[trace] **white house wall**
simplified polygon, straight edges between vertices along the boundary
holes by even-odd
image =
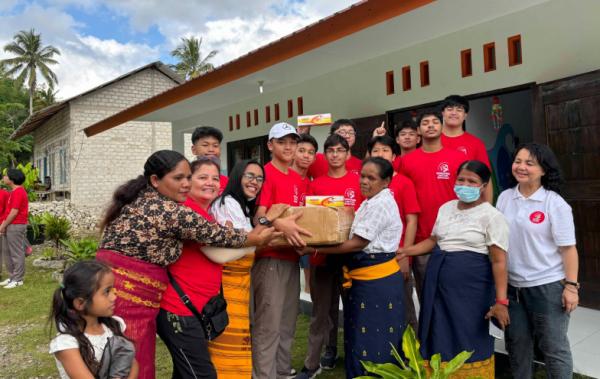
[[[600,1],[593,0],[569,1],[555,0],[550,1],[397,51],[273,92],[269,92],[268,82],[264,84],[266,93],[254,97],[236,104],[200,114],[185,120],[175,122],[173,130],[173,147],[182,152],[184,142],[183,133],[188,133],[198,125],[213,125],[224,131],[224,143],[264,135],[273,123],[273,105],[279,102],[281,120],[296,124],[296,97],[303,96],[304,114],[331,112],[334,118],[356,118],[382,114],[389,110],[417,105],[439,100],[451,93],[467,95],[535,82],[539,83],[590,71],[600,68],[600,49],[598,48]],[[507,37],[521,35],[523,64],[508,67]],[[483,69],[483,44],[496,42],[496,70],[485,73]],[[460,51],[471,48],[473,76],[461,78]],[[429,61],[430,86],[420,87],[419,66],[420,61]],[[412,90],[402,91],[401,68],[407,65],[411,67]],[[395,94],[386,95],[385,72],[394,70]],[[260,123],[256,126],[246,127],[246,112],[258,109]],[[240,114],[241,125],[239,130],[228,131],[228,118]],[[327,135],[327,128],[315,128],[312,134],[322,143]],[[287,118],[287,99],[294,102],[294,117]],[[265,124],[265,105],[271,105],[271,123]],[[221,155],[226,167],[226,151]],[[360,54],[361,47],[356,45],[356,54]],[[446,18],[452,15],[439,15]]]
[[[53,190],[64,191],[70,189],[69,174],[61,184],[60,171],[61,170],[60,163],[59,152],[64,149],[67,154],[69,150],[69,135],[68,128],[70,117],[70,111],[68,105],[52,117],[46,122],[44,127],[36,130],[33,134],[33,163],[40,171],[40,178],[43,182],[45,176],[50,176],[52,188]],[[43,161],[46,157],[46,173],[44,171]],[[68,166],[66,168],[68,173]]]

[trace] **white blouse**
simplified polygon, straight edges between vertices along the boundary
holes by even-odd
[[[487,202],[482,203],[472,208],[462,210],[458,209],[458,200],[451,200],[440,207],[437,218],[432,231],[432,236],[435,236],[441,249],[447,251],[461,251],[465,250],[483,254],[489,254],[488,246],[495,245],[507,252],[508,249],[509,233],[508,225],[502,213]]]
[[[249,233],[253,229],[250,218],[246,217],[239,202],[229,195],[224,198],[224,204],[221,204],[221,198],[218,198],[211,207],[210,212],[218,223],[222,225],[229,221],[233,224],[233,228],[242,229]]]
[[[390,190],[386,188],[374,196],[362,202],[356,213],[350,232],[350,239],[353,235],[357,235],[371,242],[363,249],[367,253],[395,253],[398,248],[403,230],[403,226],[400,218],[397,204]]]
[[[49,353],[54,354],[60,351],[71,349],[79,349],[79,344],[76,338],[69,334],[58,333],[56,337],[50,341]],[[89,340],[93,348],[95,358],[98,362],[101,360],[108,338],[113,336],[113,333],[106,325],[102,324],[104,333],[100,335],[91,335],[84,333],[85,337]],[[61,379],[70,379],[60,361],[55,357],[57,368]],[[111,317],[119,322],[121,328],[121,332],[125,332],[126,326],[122,318],[116,316]]]

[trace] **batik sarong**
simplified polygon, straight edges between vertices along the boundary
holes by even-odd
[[[462,351],[474,351],[473,355],[459,371],[452,375],[453,378],[466,378],[471,377],[494,378],[494,340],[489,334],[489,321],[484,317],[495,302],[495,285],[490,261],[488,255],[468,251],[446,252],[436,247],[430,256],[425,275],[423,291],[423,303],[421,309],[418,334],[421,344],[421,353],[427,362],[435,353],[440,353],[443,362],[447,362]]]
[[[346,262],[345,277],[351,279],[351,286],[347,291],[344,297],[344,341],[346,378],[352,378],[366,374],[360,362],[360,360],[378,363],[396,362],[391,353],[392,349],[391,344],[401,351],[401,339],[406,326],[405,321],[403,278],[395,258],[395,253],[368,254],[363,252],[351,254]]]
[[[156,318],[160,308],[160,302],[163,294],[167,287],[168,279],[165,268],[134,258],[126,256],[114,251],[100,249],[96,255],[96,259],[111,266],[115,279],[115,288],[117,296],[115,308],[115,315],[120,316],[125,322],[126,326],[125,335],[135,343],[136,351],[136,358],[140,369],[138,379],[155,379]]]

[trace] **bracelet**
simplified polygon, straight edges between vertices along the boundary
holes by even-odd
[[[509,306],[509,299],[507,298],[503,299],[496,299],[496,304],[500,304],[502,305]]]
[[[580,288],[580,283],[571,281],[564,279],[561,282],[566,289],[567,284],[568,285],[575,287],[578,291]]]

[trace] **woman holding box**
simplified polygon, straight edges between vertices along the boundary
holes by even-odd
[[[398,215],[398,207],[388,187],[393,175],[392,165],[384,158],[369,158],[363,163],[360,180],[360,190],[365,199],[357,211],[351,228],[350,239],[339,245],[326,247],[310,247],[303,249],[303,253],[312,255],[351,253],[347,257],[344,276],[347,280],[344,286],[348,290],[344,305],[345,363],[347,379],[365,374],[360,361],[370,361],[378,363],[393,362],[394,359],[390,353],[390,343],[399,348],[405,327],[403,285],[403,278],[395,258],[395,254],[402,234],[402,224]]]

